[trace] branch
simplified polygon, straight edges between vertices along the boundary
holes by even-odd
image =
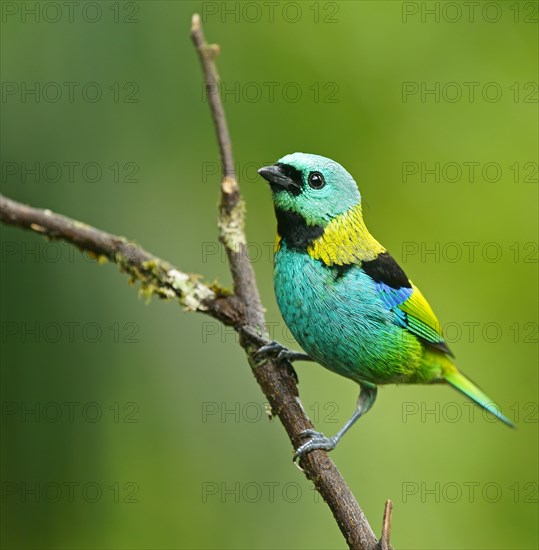
[[[206,89],[220,149],[223,172],[219,213],[219,236],[227,251],[234,285],[234,295],[215,285],[207,285],[196,275],[184,273],[167,262],[152,255],[133,242],[52,212],[30,207],[0,195],[0,219],[3,223],[31,230],[52,239],[62,239],[94,255],[98,261],[109,260],[118,264],[121,271],[128,273],[132,281],[141,281],[143,294],[176,299],[185,309],[207,314],[236,329],[240,335],[240,343],[245,350],[254,374],[274,413],[278,416],[287,432],[294,450],[301,443],[300,433],[313,427],[300,402],[296,380],[291,369],[285,369],[273,360],[266,360],[262,365],[255,362],[255,353],[260,346],[269,343],[263,311],[252,265],[248,257],[244,227],[245,209],[235,177],[231,143],[223,107],[217,90],[218,80],[214,59],[219,49],[206,43],[201,29],[199,16],[195,14],[192,21],[191,36],[199,54],[205,78]],[[386,503],[382,540],[378,542],[364,514],[341,475],[325,451],[315,450],[301,458],[301,465],[307,477],[328,504],[350,548],[361,550],[389,549],[389,538],[391,505]]]
[[[220,150],[223,177],[221,184],[221,196],[219,210],[219,237],[226,250],[232,274],[235,293],[245,307],[248,324],[255,326],[267,339],[264,323],[263,309],[255,279],[253,268],[248,255],[245,233],[245,209],[236,178],[230,136],[224,110],[219,93],[219,80],[214,60],[219,52],[219,45],[207,45],[202,30],[198,13],[192,17],[191,37],[198,53],[204,75],[206,92],[215,128],[216,135]]]
[[[98,263],[104,263],[108,260],[118,264],[120,270],[130,275],[131,282],[137,281],[141,282],[141,293],[149,297],[152,293],[162,298],[176,298],[185,310],[206,313],[232,326],[239,322],[235,309],[234,300],[230,293],[216,285],[209,286],[201,282],[198,275],[184,273],[165,261],[147,252],[135,242],[122,237],[107,233],[76,220],[54,213],[50,210],[34,208],[0,195],[0,219],[4,224],[31,230],[51,239],[59,239],[72,244],[94,257]]]
[[[241,301],[249,325],[241,328],[244,335],[250,329],[264,327],[265,321],[253,270],[245,244],[244,219],[244,208],[235,177],[231,144],[225,116],[219,92],[215,58],[219,51],[218,46],[206,44],[198,13],[192,17],[191,37],[199,54],[205,79],[206,89],[221,153],[223,172],[219,226],[221,239],[226,248],[231,267],[236,295]],[[340,528],[351,548],[368,549],[377,547],[377,540],[364,514],[341,475],[325,451],[319,450],[307,454],[301,462],[307,477],[314,482],[316,488],[329,505]],[[263,391],[285,428],[295,449],[300,443],[300,432],[313,427],[299,401],[296,381],[274,361],[268,361],[262,367],[254,363],[253,350],[244,339],[242,345],[246,351],[255,376]],[[267,339],[265,328],[262,333]]]

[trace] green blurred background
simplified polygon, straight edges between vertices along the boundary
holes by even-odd
[[[341,162],[358,180],[370,229],[396,257],[433,304],[461,366],[519,425],[515,432],[491,421],[448,387],[384,387],[372,412],[356,426],[332,455],[378,533],[385,499],[394,499],[393,543],[397,549],[537,549],[538,376],[537,371],[537,4],[492,2],[489,9],[451,2],[284,2],[270,2],[122,2],[38,3],[38,22],[31,3],[2,3],[2,192],[13,198],[52,209],[137,241],[182,268],[230,284],[227,266],[217,244],[218,154],[198,61],[188,36],[192,12],[202,13],[207,38],[223,47],[218,62],[239,176],[248,211],[248,237],[262,296],[275,338],[292,346],[274,302],[270,246],[276,230],[268,190],[254,169],[293,151],[320,153]],[[278,421],[269,422],[264,412],[264,399],[232,334],[202,315],[182,313],[176,304],[153,300],[147,305],[112,265],[101,266],[63,244],[49,244],[35,235],[2,226],[2,328],[1,543],[3,548],[141,548],[341,548],[346,547],[328,509],[291,461],[292,449]],[[333,434],[354,409],[357,386],[307,362],[297,365],[302,402],[318,428]]]

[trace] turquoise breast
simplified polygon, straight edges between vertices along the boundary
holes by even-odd
[[[277,301],[284,320],[294,337],[306,353],[322,365],[332,371],[362,383],[380,384],[404,381],[418,364],[421,354],[421,345],[415,337],[395,323],[395,314],[382,303],[373,280],[357,266],[337,267],[328,267],[319,260],[314,260],[305,251],[291,250],[284,241],[275,255],[274,268],[274,283]]]

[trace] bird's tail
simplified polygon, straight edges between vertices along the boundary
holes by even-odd
[[[451,385],[474,401],[510,427],[515,428],[515,426],[508,418],[503,415],[490,398],[471,381],[454,367],[453,368],[444,372],[443,376]]]

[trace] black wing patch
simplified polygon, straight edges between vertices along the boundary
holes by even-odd
[[[384,284],[394,289],[405,288],[413,288],[405,273],[392,256],[387,252],[382,252],[378,257],[373,260],[361,262],[362,268],[375,282]]]

